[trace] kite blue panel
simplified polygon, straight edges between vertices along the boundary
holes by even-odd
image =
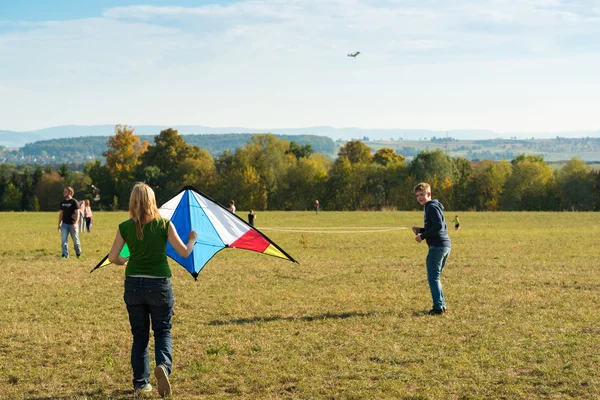
[[[195,277],[209,260],[219,251],[225,247],[224,243],[220,238],[215,229],[197,200],[188,189],[183,195],[172,216],[171,220],[175,227],[181,239],[186,243],[188,235],[191,230],[195,230],[198,235],[197,243],[203,246],[196,246],[189,258],[180,257],[170,244],[167,244],[167,255],[180,264]]]

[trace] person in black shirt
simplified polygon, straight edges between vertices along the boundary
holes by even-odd
[[[73,188],[69,187],[66,187],[63,192],[64,199],[60,204],[60,209],[58,221],[58,230],[61,234],[62,252],[62,257],[67,259],[69,255],[68,250],[68,236],[71,235],[74,245],[77,258],[81,257],[81,247],[78,232],[78,224],[80,216],[79,209],[79,202],[73,198],[74,192]]]

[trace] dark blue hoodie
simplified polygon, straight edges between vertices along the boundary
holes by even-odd
[[[434,199],[426,203],[424,211],[424,228],[419,232],[422,238],[426,239],[427,246],[446,247],[451,247],[451,244],[443,212],[444,207],[438,200]]]

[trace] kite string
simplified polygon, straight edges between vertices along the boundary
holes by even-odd
[[[298,228],[296,229],[290,228],[262,227],[261,226],[260,230],[267,230],[283,232],[308,233],[323,233],[327,234],[336,233],[374,233],[395,231],[402,230],[407,230],[407,227],[381,228],[375,227],[371,229],[364,230],[329,230],[332,229],[339,229],[338,227],[320,228]],[[347,227],[341,227],[344,228],[349,228]]]

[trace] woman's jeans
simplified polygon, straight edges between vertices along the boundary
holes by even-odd
[[[125,280],[124,299],[127,306],[133,339],[131,355],[131,361],[133,372],[133,383],[134,389],[140,388],[149,383],[150,370],[148,346],[149,340],[150,321],[151,319],[155,343],[155,357],[156,365],[163,365],[169,375],[172,371],[172,337],[170,332],[172,325],[172,311],[174,304],[174,296],[170,278],[151,278],[127,276]]]
[[[60,227],[61,229],[61,233],[62,257],[68,257],[68,238],[70,234],[74,244],[76,254],[78,257],[81,253],[81,247],[77,229],[74,224],[66,224],[63,222]]]
[[[440,277],[451,250],[451,247],[440,247],[430,246],[426,260],[427,276],[433,302],[433,309],[441,309],[446,307],[446,306],[441,284]]]

